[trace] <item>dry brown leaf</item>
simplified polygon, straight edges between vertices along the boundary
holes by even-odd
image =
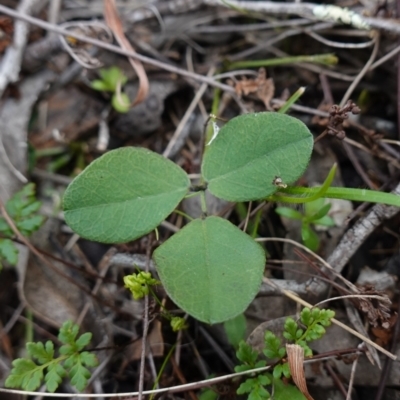
[[[4,16],[0,16],[0,53],[3,53],[6,48],[11,44],[12,40],[12,34],[14,29],[13,24],[13,22],[11,18]]]
[[[286,344],[286,348],[288,359],[289,368],[294,382],[303,395],[309,400],[314,400],[312,396],[309,393],[307,387],[304,369],[303,365],[304,361],[304,350],[301,346],[294,344]]]
[[[155,320],[147,338],[146,355],[150,354],[149,353],[149,346],[153,357],[162,357],[164,353],[164,342],[162,332],[162,326],[161,321]],[[127,351],[125,355],[127,362],[136,361],[141,359],[141,355],[143,342],[141,338],[132,344]]]
[[[134,52],[135,51],[126,37],[124,33],[121,21],[116,8],[115,0],[104,0],[104,14],[105,20],[108,26],[114,34],[117,41],[122,48],[129,51]],[[132,58],[128,58],[130,63],[134,69],[138,77],[139,81],[139,88],[135,99],[131,105],[133,106],[142,102],[147,96],[149,89],[149,84],[148,80],[147,75],[141,62]]]
[[[264,68],[260,68],[258,72],[257,78],[253,79],[248,79],[244,77],[241,81],[238,81],[234,83],[236,93],[240,96],[244,95],[248,95],[253,93],[264,103],[267,110],[272,110],[270,103],[273,97],[275,92],[275,88],[274,83],[272,78],[266,79],[266,72]]]
[[[358,307],[367,317],[369,322],[374,328],[381,327],[385,329],[390,329],[390,323],[391,313],[390,308],[391,302],[388,296],[384,292],[376,290],[372,284],[366,284],[358,287],[361,295],[375,295],[381,297],[378,299],[370,299],[366,297],[361,297],[355,300]]]

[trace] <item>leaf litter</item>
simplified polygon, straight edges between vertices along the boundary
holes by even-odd
[[[24,257],[22,247],[17,269],[6,265],[1,273],[0,308],[2,347],[0,357],[4,365],[10,364],[10,354],[18,351],[24,340],[20,332],[30,326],[23,318],[20,305],[34,314],[32,333],[36,340],[45,341],[65,319],[81,320],[83,329],[94,333],[93,346],[105,349],[97,352],[106,363],[93,387],[104,393],[138,390],[140,378],[148,389],[157,381],[161,387],[202,380],[213,374],[229,374],[229,362],[238,363],[220,326],[206,326],[210,337],[197,333],[195,320],[189,319],[189,331],[176,336],[163,321],[161,308],[152,302],[147,309],[151,330],[144,374],[139,373],[142,343],[144,304],[135,304],[123,289],[122,279],[133,267],[113,265],[105,255],[108,248],[95,243],[83,244],[63,222],[59,208],[66,181],[98,157],[99,125],[103,114],[110,133],[105,151],[124,146],[140,146],[162,154],[200,85],[196,77],[205,76],[211,65],[219,67],[218,73],[225,73],[225,89],[220,96],[210,84],[193,113],[205,122],[211,112],[224,120],[245,113],[277,109],[283,102],[275,93],[293,93],[301,86],[307,86],[306,93],[289,109],[289,114],[303,120],[317,138],[325,129],[331,134],[321,138],[318,144],[338,162],[342,185],[349,187],[376,187],[389,191],[398,184],[399,153],[396,120],[396,71],[391,60],[365,72],[344,108],[337,106],[370,57],[372,48],[356,48],[368,35],[361,25],[345,29],[339,24],[321,30],[312,19],[299,19],[308,24],[308,30],[299,29],[299,20],[283,7],[283,15],[268,19],[262,14],[248,14],[240,9],[203,5],[201,1],[170,2],[159,0],[153,6],[135,8],[131,4],[108,2],[107,14],[103,16],[102,1],[65,2],[56,11],[55,21],[82,21],[96,18],[105,19],[124,50],[146,55],[159,63],[158,68],[94,47],[88,47],[88,56],[108,67],[117,66],[128,76],[133,105],[130,118],[110,108],[110,95],[92,91],[89,83],[98,77],[96,71],[88,70],[67,55],[62,47],[54,44],[54,35],[33,27],[27,35],[27,53],[34,47],[38,62],[33,66],[26,57],[20,66],[7,65],[7,54],[24,48],[11,49],[12,34],[18,28],[10,17],[0,18],[1,79],[8,79],[7,70],[22,67],[24,73],[17,82],[10,80],[2,98],[0,121],[3,133],[0,145],[1,184],[0,197],[3,203],[22,186],[21,176],[37,183],[39,199],[44,202],[43,212],[52,224],[48,232],[31,240],[60,270],[51,270],[34,256]],[[376,226],[359,250],[353,249],[343,276],[352,282],[368,267],[383,275],[390,265],[391,277],[398,250],[398,215]],[[397,310],[398,298],[391,282],[377,290],[372,283],[360,288],[362,294],[386,294],[391,301],[380,302],[361,298],[354,303],[366,316],[370,337],[399,355],[396,345]],[[329,39],[339,60],[337,65],[327,66],[309,63],[300,63],[227,72],[224,68],[224,59],[247,61],[278,57],[329,53],[333,50],[322,39]],[[265,274],[290,286],[299,275],[298,264],[305,261],[276,243],[266,246],[269,255]],[[290,300],[276,294],[258,307],[251,305],[246,317],[248,334],[263,321],[295,314],[296,308]],[[198,175],[202,154],[202,135],[196,135],[195,119],[187,121],[189,133],[174,156],[174,161],[189,173]],[[297,237],[299,233],[288,229],[270,207],[263,207],[249,219],[249,227],[255,225],[258,236]],[[322,239],[318,253],[326,259],[336,247],[343,234],[354,221],[365,218],[365,205],[353,204],[355,208],[341,226],[317,233]],[[355,375],[355,385],[383,386],[379,370],[361,356]],[[320,368],[306,369],[306,379],[317,379],[315,385],[308,385],[309,392],[324,387],[326,397],[335,387],[335,379],[320,361]],[[341,339],[332,346],[320,342],[319,353],[358,346],[353,336],[330,326],[326,343]],[[144,255],[159,245],[149,236],[115,247],[118,254]],[[174,214],[159,227],[160,242],[188,223],[181,215]],[[238,224],[247,217],[238,208],[224,202],[213,207],[221,215],[228,215],[231,222]],[[393,49],[393,37],[383,30],[374,63]],[[390,3],[384,7],[369,12],[376,24],[394,14]],[[332,361],[345,384],[350,375],[350,367],[339,358]],[[180,312],[166,296],[163,287],[156,292],[170,312]],[[400,372],[395,362],[385,384],[396,385]],[[174,362],[168,361],[158,380],[157,375],[174,342]],[[47,9],[40,5],[28,12],[39,19]],[[314,267],[305,271],[305,282],[320,274]],[[326,108],[319,108],[329,91],[333,102]],[[299,182],[304,185],[315,184],[314,177],[306,175]],[[321,156],[312,167],[316,170],[324,168]],[[332,305],[338,313],[345,309],[341,301]],[[180,69],[189,71],[191,78],[180,76]],[[259,204],[245,204],[251,213]],[[346,325],[350,323],[343,311],[341,318]],[[348,151],[338,137],[353,149]],[[1,370],[2,383],[8,371]],[[74,50],[85,45],[76,41]],[[21,7],[26,7],[27,0],[20,0]]]

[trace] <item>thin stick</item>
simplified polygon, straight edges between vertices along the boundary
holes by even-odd
[[[397,46],[397,47],[387,54],[372,64],[369,70],[370,71],[376,68],[387,61],[391,58],[398,54],[400,51],[400,46]]]
[[[350,97],[356,87],[361,80],[368,71],[372,64],[375,59],[378,52],[380,40],[380,36],[379,33],[377,33],[375,44],[372,52],[370,57],[368,61],[348,88],[340,103],[340,107],[343,107],[346,103]]]
[[[241,372],[226,375],[191,383],[164,388],[160,389],[143,391],[144,395],[152,394],[171,393],[175,393],[199,389],[205,387],[209,387],[223,381],[241,376],[263,372],[271,368],[271,366],[267,366],[259,368]],[[52,393],[28,391],[9,389],[0,388],[0,392],[27,395],[41,395],[45,397],[64,398],[71,398],[71,393]],[[341,354],[351,354],[353,353],[358,354],[360,353],[358,349],[347,349],[343,351],[328,352],[328,357],[322,354],[306,360],[303,362],[306,364],[337,358]],[[124,393],[102,394],[101,395],[97,394],[73,394],[73,397],[80,398],[96,398],[101,397],[106,398],[116,398],[132,396],[137,396],[139,392],[128,392]]]
[[[1,98],[5,89],[9,83],[13,83],[18,80],[21,64],[29,33],[27,23],[21,20],[14,24],[14,30],[13,43],[7,49],[2,59],[0,66],[0,98]],[[31,13],[33,9],[39,2],[39,0],[22,0],[15,13],[29,17],[27,14]]]
[[[183,117],[177,127],[175,132],[163,154],[164,157],[168,158],[175,145],[183,131],[186,124],[193,112],[198,103],[201,99],[208,86],[206,83],[203,83],[192,100]],[[213,65],[208,72],[207,77],[212,76],[216,69]]]
[[[356,369],[358,362],[359,358],[359,354],[357,354],[355,359],[352,365],[351,373],[350,378],[346,400],[351,400],[351,394],[354,382],[355,375]],[[360,345],[364,345],[363,343]]]
[[[241,1],[231,0],[224,2],[221,0],[203,0],[204,3],[211,6],[223,6],[243,10],[243,12],[250,11],[264,13],[268,15],[296,15],[315,20],[332,21],[330,22],[341,23],[341,17],[338,18],[334,13],[330,16],[328,12],[325,16],[318,16],[315,12],[321,5],[316,3],[300,2],[289,3],[283,2],[261,1]],[[348,13],[349,24],[356,28],[361,28],[357,22],[365,23],[364,30],[367,25],[371,29],[381,29],[400,34],[400,26],[395,18],[392,20],[380,18],[365,17],[340,7],[336,7],[337,11],[341,11],[344,15]]]
[[[184,392],[190,390],[194,390],[214,385],[220,382],[230,379],[245,375],[262,372],[269,370],[272,366],[263,367],[241,372],[226,375],[210,379],[203,380],[196,382],[153,390],[147,390],[142,392],[143,395],[167,393],[173,393]],[[51,393],[8,389],[0,388],[0,392],[27,395],[40,395],[48,397],[69,398],[73,397],[80,398],[96,398],[100,397],[107,398],[117,398],[131,396],[138,396],[140,392],[133,392],[105,394],[83,394],[79,394],[63,393]],[[337,354],[332,357],[336,358]]]
[[[334,297],[327,299],[324,300],[314,305],[314,307],[320,307],[320,305],[327,303],[331,301],[346,299],[351,298],[370,298],[380,300],[384,302],[388,302],[390,298],[386,298],[382,296],[376,295],[353,294],[352,294],[350,295],[346,295]]]
[[[252,201],[250,201],[248,205],[248,208],[245,221],[244,220],[243,232],[246,232],[248,224],[250,217],[251,209],[252,205]]]
[[[305,246],[291,239],[285,238],[277,238],[274,237],[270,238],[256,238],[255,240],[260,242],[277,241],[288,243],[300,248],[306,252],[310,254],[315,258],[330,271],[335,275],[335,277],[343,281],[346,285],[347,286],[349,286],[349,281],[346,279],[339,273],[327,262],[321,257]]]
[[[142,346],[141,359],[139,381],[139,389],[138,400],[142,400],[143,396],[144,378],[144,372],[146,356],[147,337],[148,333],[149,323],[149,296],[147,293],[144,300],[144,312],[143,329]],[[151,257],[152,241],[152,234],[148,234],[148,240],[146,252],[146,260],[145,271],[149,272],[150,261]]]

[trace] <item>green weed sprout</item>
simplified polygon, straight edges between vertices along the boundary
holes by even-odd
[[[331,207],[331,204],[325,204],[325,198],[320,198],[318,199],[304,204],[304,214],[303,214],[296,210],[288,207],[277,207],[275,211],[281,216],[292,219],[301,221],[301,232],[304,245],[314,252],[319,249],[319,238],[311,226],[312,225],[326,226],[330,227],[335,225],[333,219],[327,215]]]
[[[141,271],[141,272],[128,275],[123,278],[124,282],[126,288],[130,290],[135,300],[141,299],[147,295],[151,292],[154,298],[163,310],[163,316],[170,321],[171,328],[175,332],[185,329],[188,327],[186,320],[184,318],[173,316],[167,311],[151,288],[153,286],[161,284],[161,282],[153,278],[150,272]]]
[[[26,344],[26,349],[30,358],[20,358],[13,361],[13,367],[10,374],[6,380],[5,386],[9,388],[21,388],[28,391],[33,391],[40,387],[44,382],[48,391],[52,393],[56,391],[64,377],[68,377],[72,386],[80,391],[84,390],[91,375],[88,368],[98,366],[97,356],[87,351],[81,351],[90,343],[92,336],[91,332],[85,333],[77,338],[79,327],[70,321],[66,321],[60,329],[58,337],[63,344],[59,349],[59,356],[55,358],[55,353],[53,341],[48,341],[44,344],[41,342],[34,343],[30,342]]]
[[[45,218],[37,213],[41,206],[41,202],[36,200],[35,193],[35,186],[33,183],[29,183],[7,201],[5,207],[8,214],[14,222],[18,230],[25,236],[29,236],[34,232],[39,229]],[[2,261],[6,261],[11,265],[16,265],[18,258],[18,251],[12,240],[14,233],[4,218],[0,216],[0,271],[2,268]]]
[[[266,331],[264,338],[264,346],[263,353],[270,362],[274,365],[272,373],[263,373],[247,379],[240,385],[237,391],[238,394],[249,394],[248,400],[266,400],[271,398],[271,393],[265,388],[283,377],[290,378],[291,374],[288,364],[285,360],[286,354],[286,349],[281,340],[275,334],[270,331]],[[313,309],[305,308],[301,311],[300,320],[296,322],[291,316],[287,318],[284,325],[283,337],[289,342],[299,345],[304,349],[304,353],[306,357],[312,356],[312,351],[308,344],[310,342],[319,339],[326,333],[325,328],[329,326],[335,314],[333,310],[314,308]],[[235,367],[235,372],[240,372],[262,367],[268,364],[266,360],[258,360],[259,354],[246,342],[242,341],[236,354],[237,358],[243,363]],[[283,391],[290,390],[290,392],[297,391],[299,396],[302,396],[299,390],[292,385],[278,385],[273,387],[275,395],[278,396],[276,390]]]
[[[117,111],[121,113],[125,113],[129,111],[130,107],[130,101],[128,95],[122,91],[122,87],[126,84],[127,78],[121,70],[121,69],[115,66],[113,66],[107,69],[100,69],[99,74],[101,79],[98,79],[91,82],[91,87],[96,90],[101,91],[109,92],[113,93],[111,101],[113,108]]]
[[[130,290],[135,300],[140,299],[149,294],[149,290],[150,286],[159,285],[161,282],[151,277],[151,273],[142,271],[137,274],[135,273],[124,277],[124,281],[125,287]]]

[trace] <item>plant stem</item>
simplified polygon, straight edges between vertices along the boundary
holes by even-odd
[[[176,342],[171,348],[164,360],[162,365],[161,366],[158,374],[153,386],[152,390],[155,390],[163,372],[165,368],[167,363],[171,357],[176,347]],[[150,399],[151,400],[153,399],[155,394],[151,394]]]
[[[201,192],[201,209],[203,214],[206,215],[207,215],[207,206],[206,201],[205,192],[203,189]]]
[[[290,108],[301,96],[305,91],[306,88],[304,87],[300,87],[286,102],[278,111],[280,113],[286,113]]]
[[[352,201],[378,203],[400,207],[400,196],[394,194],[364,189],[347,188],[337,187],[329,187],[321,197],[328,198],[342,199]],[[320,189],[320,187],[309,188],[299,187],[290,187],[283,189],[284,193],[293,194],[308,195],[308,197],[291,197],[278,194],[271,196],[270,199],[274,201],[279,201],[291,203],[304,203],[310,201],[311,197],[314,201],[314,196]]]
[[[338,63],[338,58],[332,53],[329,54],[311,55],[292,56],[279,58],[258,60],[251,60],[239,61],[231,63],[228,68],[231,70],[233,69],[250,68],[264,67],[280,65],[294,64],[304,62],[319,63],[325,65],[334,65]]]
[[[187,214],[181,211],[176,209],[176,210],[173,211],[173,212],[186,218],[191,221],[195,219],[191,217]]]
[[[204,147],[203,153],[203,157],[207,149],[207,145],[210,141],[214,133],[214,128],[211,122],[213,119],[210,115],[206,129],[203,149]],[[214,91],[213,100],[211,110],[211,115],[217,116],[220,102],[221,98],[221,89],[219,88],[215,88]]]

